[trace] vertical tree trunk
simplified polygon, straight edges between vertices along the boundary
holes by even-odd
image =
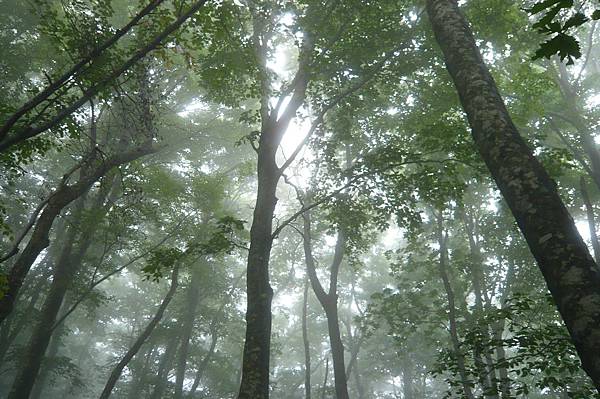
[[[277,201],[276,194],[276,189],[280,174],[276,166],[275,156],[278,143],[272,143],[271,134],[263,133],[260,143],[258,161],[258,192],[250,234],[250,244],[247,267],[247,298],[246,333],[244,349],[241,386],[238,399],[268,399],[269,393],[270,349],[272,316],[271,311],[271,305],[273,293],[269,280],[269,262],[273,239],[272,234],[272,222]]]
[[[590,199],[585,180],[585,178],[581,175],[580,182],[580,190],[582,197],[586,210],[589,232],[592,245],[596,262],[600,261],[600,244],[598,240],[597,232],[596,228],[595,217],[592,203]]]
[[[166,295],[160,305],[155,315],[142,332],[128,351],[124,355],[112,371],[106,384],[99,398],[101,399],[105,399],[109,398],[123,370],[129,362],[137,353],[141,347],[146,341],[160,321],[165,311],[175,294],[178,283],[178,276],[180,264],[177,262],[173,269],[171,276],[171,285]]]
[[[182,326],[182,332],[178,357],[176,367],[176,377],[174,399],[181,399],[183,396],[183,386],[189,351],[189,344],[193,330],[199,299],[199,288],[201,276],[197,265],[194,265],[190,285],[188,289],[187,302]]]
[[[308,336],[307,316],[308,310],[308,299],[309,281],[307,277],[305,284],[303,295],[302,322],[302,336],[304,348],[305,366],[305,371],[304,369],[305,377],[304,385],[305,389],[305,399],[311,399],[311,369],[310,348],[310,344]]]
[[[456,309],[454,292],[449,280],[448,269],[448,262],[447,236],[444,235],[442,211],[440,211],[437,222],[437,238],[439,247],[440,257],[438,265],[440,276],[442,280],[448,303],[448,307],[449,331],[453,353],[456,358],[458,370],[461,381],[464,397],[468,399],[475,399],[471,387],[471,383],[468,378],[465,365],[465,360],[464,355],[460,347],[460,343],[458,333]]]
[[[272,92],[270,73],[267,67],[269,34],[266,30],[271,21],[251,5],[253,16],[253,42],[260,73],[261,105],[260,109],[261,125],[258,143],[257,176],[258,181],[257,196],[250,233],[250,243],[247,266],[247,295],[246,332],[242,365],[242,375],[238,399],[269,399],[269,389],[271,325],[272,320],[271,307],[273,292],[269,279],[269,267],[270,255],[274,237],[272,228],[274,213],[277,202],[276,191],[279,180],[283,172],[278,166],[276,160],[277,150],[290,123],[305,100],[309,76],[308,71],[312,54],[312,45],[307,36],[300,52],[298,72],[294,78],[289,102],[283,111],[270,107]]]
[[[495,84],[478,50],[470,28],[455,0],[427,0],[427,11],[436,38],[444,54],[447,68],[454,82],[471,127],[476,146],[510,208],[538,264],[579,355],[584,369],[600,390],[600,273],[577,229],[573,220],[558,195],[555,184],[524,142],[513,123]]]

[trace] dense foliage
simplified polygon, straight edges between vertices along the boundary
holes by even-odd
[[[0,227],[0,398],[266,398],[256,388],[265,380],[271,398],[600,398],[598,383],[582,369],[581,353],[547,289],[553,284],[540,271],[498,186],[471,135],[472,118],[450,74],[424,6],[443,1],[286,0],[137,0],[6,0],[0,3]],[[553,182],[595,260],[600,260],[596,221],[600,207],[600,90],[599,3],[585,0],[447,0],[459,4],[516,127]],[[526,168],[507,158],[506,168]],[[551,233],[534,244],[553,242]]]

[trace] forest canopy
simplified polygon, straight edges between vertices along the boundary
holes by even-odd
[[[174,399],[225,398],[252,399],[600,398],[600,243],[597,232],[600,203],[600,2],[593,0],[5,0],[0,3],[0,275],[0,397],[12,399],[124,398]]]

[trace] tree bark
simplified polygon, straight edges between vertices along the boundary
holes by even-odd
[[[129,362],[137,353],[142,346],[146,341],[160,321],[165,311],[175,294],[178,284],[178,276],[180,264],[177,262],[173,269],[171,276],[171,285],[166,295],[158,308],[156,313],[152,319],[130,348],[115,367],[112,371],[99,399],[105,399],[109,398],[123,370]]]
[[[476,146],[510,208],[538,264],[579,355],[584,369],[593,380],[596,388],[600,389],[600,273],[586,245],[577,231],[575,224],[559,196],[554,182],[536,159],[518,132],[511,119],[494,81],[479,52],[470,28],[455,0],[427,0],[427,11],[436,38],[444,54],[447,68],[454,82],[471,127]]]

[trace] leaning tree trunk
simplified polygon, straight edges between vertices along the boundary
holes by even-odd
[[[47,296],[40,312],[40,319],[33,332],[26,350],[25,357],[15,379],[9,398],[14,399],[28,397],[39,372],[43,358],[52,336],[56,319],[68,289],[81,266],[81,261],[90,247],[96,229],[93,225],[87,224],[87,228],[79,234],[79,242],[77,247],[74,246],[77,236],[77,230],[73,227],[68,228],[67,237],[60,255],[55,265],[52,282]],[[110,205],[103,205],[116,180],[114,176],[110,176],[101,187],[90,206],[92,210],[99,212],[97,216],[101,218],[105,216],[109,209]],[[78,200],[73,219],[74,224],[79,224],[83,221],[82,214],[87,194]]]
[[[577,229],[574,222],[560,198],[555,183],[536,159],[514,125],[494,81],[481,56],[470,28],[455,0],[427,0],[427,11],[436,38],[444,54],[447,68],[454,82],[471,127],[476,146],[510,208],[539,266],[582,362],[583,368],[593,380],[596,387],[600,390],[600,273]]]
[[[16,298],[31,267],[39,255],[50,244],[50,231],[55,220],[64,209],[74,201],[84,195],[95,182],[115,167],[131,162],[155,151],[151,146],[151,140],[136,148],[125,152],[121,152],[107,159],[100,156],[97,149],[93,149],[88,155],[82,167],[82,175],[77,182],[70,185],[62,183],[59,187],[51,196],[36,222],[27,245],[15,261],[8,274],[8,290],[0,300],[0,325],[12,311]]]
[[[63,302],[67,287],[70,280],[63,278],[64,274],[64,269],[69,267],[72,260],[72,255],[73,247],[76,236],[75,229],[72,227],[67,230],[67,236],[59,257],[56,262],[54,274],[50,289],[40,312],[40,317],[38,322],[32,333],[25,351],[25,355],[15,377],[8,399],[17,399],[29,397],[39,372],[40,367],[52,335],[54,322]]]
[[[155,315],[131,347],[122,358],[112,371],[99,399],[105,399],[109,398],[123,370],[129,362],[137,353],[142,346],[146,341],[160,321],[165,311],[175,294],[178,284],[179,262],[177,262],[173,269],[171,276],[171,285],[166,295],[160,305]]]

